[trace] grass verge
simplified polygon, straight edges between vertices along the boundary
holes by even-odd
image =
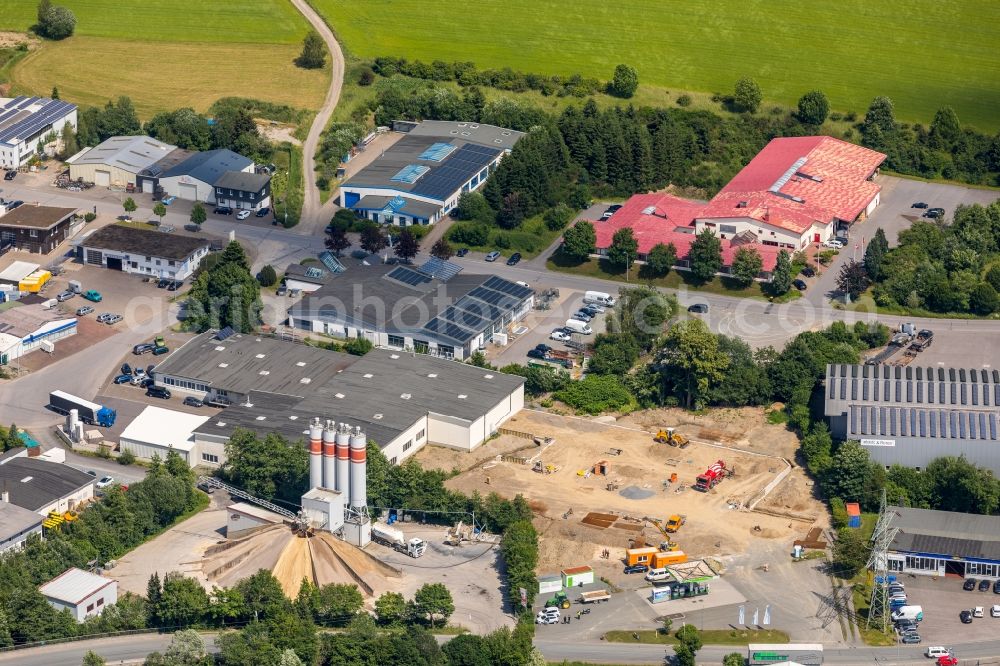
[[[287,227],[292,227],[299,223],[304,196],[304,186],[302,168],[302,151],[300,147],[285,141],[277,147],[273,156],[273,161],[278,170],[272,179],[272,188],[274,204],[275,218],[279,223]]]
[[[526,219],[517,229],[507,230],[490,226],[489,239],[484,245],[472,245],[455,241],[449,238],[449,243],[456,249],[463,247],[476,251],[487,253],[498,249],[505,258],[509,257],[515,252],[521,252],[523,259],[532,259],[548,248],[560,235],[562,231],[553,231],[547,228],[541,215]]]
[[[750,643],[761,643],[782,644],[790,642],[788,634],[779,630],[750,630],[711,629],[699,631],[704,645],[737,645],[744,646]],[[629,630],[610,631],[604,634],[604,640],[611,642],[674,645],[679,643],[673,633],[667,633],[656,629],[652,630],[627,631]]]
[[[920,308],[911,308],[895,304],[884,306],[877,306],[870,291],[862,294],[853,302],[846,306],[840,301],[833,301],[834,307],[851,311],[858,312],[926,318],[947,319],[974,319],[989,320],[1000,319],[1000,314],[996,314],[985,317],[966,312],[958,313],[944,313],[931,311]]]

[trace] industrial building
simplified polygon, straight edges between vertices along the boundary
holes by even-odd
[[[122,433],[119,440],[121,451],[130,450],[138,459],[149,460],[156,454],[163,460],[172,449],[192,467],[199,464],[218,465],[218,456],[211,453],[203,453],[196,447],[193,432],[211,417],[207,415],[192,414],[148,405],[126,428]]]
[[[209,251],[209,242],[204,239],[177,234],[171,234],[119,224],[111,224],[91,232],[75,242],[77,259],[89,265],[102,266],[112,270],[171,279],[184,280],[192,274]]]
[[[24,252],[46,254],[52,251],[70,236],[70,231],[77,209],[32,205],[25,204],[11,210],[0,205],[0,253],[8,249],[16,249]]]
[[[199,201],[213,204],[217,202],[216,183],[233,176],[228,176],[229,172],[241,172],[254,173],[254,161],[227,149],[217,149],[192,154],[188,158],[164,171],[156,177],[154,187],[162,188],[163,196],[173,196],[190,201]],[[270,177],[264,176],[268,183]]]
[[[231,170],[224,173],[214,182],[215,192],[215,201],[218,205],[231,207],[236,210],[247,210],[256,211],[262,208],[270,206],[271,184],[271,179],[269,174],[243,170]]]
[[[984,368],[958,368],[907,366],[831,364],[827,367],[824,414],[829,420],[833,438],[859,440],[874,461],[887,466],[897,464],[921,470],[936,458],[944,456],[964,456],[971,462],[1000,474],[1000,427],[1000,370]]]
[[[466,122],[427,121],[420,123],[396,122],[394,128],[407,134],[340,186],[339,204],[374,222],[401,226],[434,224],[455,207],[461,194],[479,189],[499,163],[524,133],[499,127]]]
[[[0,98],[0,166],[9,169],[19,168],[39,152],[39,146],[44,147],[44,141],[52,132],[59,136],[67,123],[76,129],[77,125],[77,106],[71,103],[45,98],[20,96],[13,98]]]
[[[145,170],[160,162],[179,149],[174,146],[144,135],[111,137],[95,147],[85,148],[65,161],[69,167],[71,180],[87,182],[104,187],[110,186],[123,187],[131,184],[141,191],[152,194],[154,182],[150,181],[148,188],[141,182],[139,177]],[[186,151],[181,151],[182,155],[191,154]]]
[[[10,503],[5,496],[0,501],[0,555],[7,552],[21,550],[28,539],[33,536],[41,537],[43,516],[35,512]]]
[[[75,335],[77,331],[77,318],[67,317],[51,309],[46,309],[39,303],[28,305],[20,305],[0,311],[0,365],[6,365],[37,349],[53,352],[58,340]]]
[[[83,503],[92,499],[94,495],[94,477],[64,464],[27,457],[25,449],[14,454],[0,458],[0,488],[4,488],[10,503],[45,517],[51,511],[63,512],[77,508]]]
[[[462,361],[491,341],[505,344],[509,328],[524,318],[533,308],[534,292],[526,286],[495,276],[461,273],[461,266],[433,258],[420,267],[400,266],[369,267],[349,280],[335,276],[328,283],[288,309],[289,325],[297,329],[342,338],[366,337],[377,346],[406,351],[410,350]]]
[[[307,266],[297,263],[293,263],[286,268],[284,276],[284,283],[288,291],[296,290],[311,294],[332,281],[331,273],[324,268],[312,265]]]
[[[359,357],[274,338],[208,332],[195,337],[157,364],[156,383],[180,394],[232,402],[230,406],[194,429],[194,445],[199,454],[218,454],[218,465],[225,462],[224,444],[238,428],[279,434],[292,441],[306,440],[310,424],[316,417],[362,428],[392,463],[401,462],[429,443],[470,451],[491,436],[500,425],[523,408],[523,378],[421,354],[405,354],[379,348]]]
[[[71,568],[40,587],[39,591],[45,598],[47,602],[57,610],[67,609],[78,623],[82,623],[88,618],[101,614],[105,608],[117,602],[117,581],[109,578],[75,568]]]
[[[935,576],[952,576],[1000,579],[1000,517],[894,506],[887,508],[891,527],[898,530],[888,550],[888,568],[890,572]]]

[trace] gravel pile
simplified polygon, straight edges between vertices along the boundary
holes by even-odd
[[[646,489],[632,485],[634,486],[629,486],[623,489],[618,493],[625,498],[636,500],[646,499],[653,496],[655,494],[652,490]]]

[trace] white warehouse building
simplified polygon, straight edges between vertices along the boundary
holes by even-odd
[[[209,242],[203,239],[115,224],[111,224],[92,232],[74,242],[78,259],[87,264],[124,272],[178,280],[184,280],[191,276],[209,251]]]
[[[116,580],[108,578],[76,568],[71,568],[50,581],[40,586],[39,591],[50,605],[57,610],[67,609],[78,623],[82,623],[88,618],[101,614],[106,607],[117,603],[118,584]]]
[[[120,446],[122,451],[128,450],[141,460],[150,460],[156,454],[162,461],[172,449],[192,467],[203,462],[213,465],[211,456],[203,460],[201,451],[196,445],[193,432],[211,417],[207,415],[192,414],[148,405],[126,428],[120,436]],[[218,451],[212,451],[216,456],[217,463]]]
[[[17,169],[23,165],[45,145],[44,141],[52,132],[59,136],[67,123],[77,129],[77,106],[64,101],[45,98],[20,96],[13,98],[0,98],[0,166],[7,169]]]

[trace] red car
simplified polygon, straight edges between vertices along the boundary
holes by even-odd
[[[955,656],[948,654],[950,655],[943,655],[937,659],[937,666],[955,666],[958,664],[958,660]]]

